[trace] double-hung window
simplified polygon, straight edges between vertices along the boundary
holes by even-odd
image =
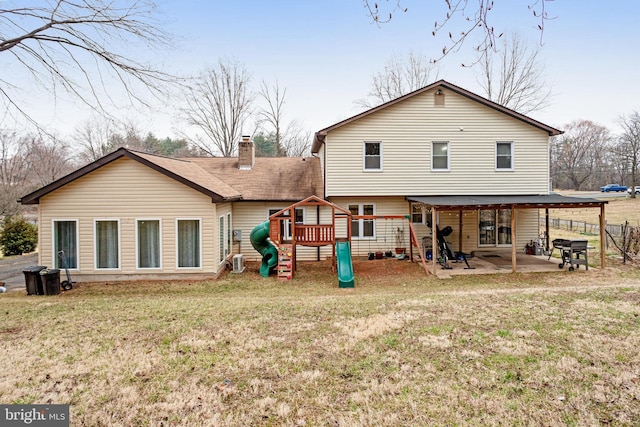
[[[432,170],[437,171],[448,171],[450,167],[449,142],[444,141],[438,142],[433,141],[432,144]]]
[[[359,239],[375,239],[375,219],[352,219],[352,238]],[[375,215],[375,205],[371,204],[348,204],[348,209],[352,215]]]
[[[118,269],[120,266],[120,242],[119,220],[106,220],[95,220],[94,224],[95,230],[95,269]]]
[[[420,203],[411,203],[411,209],[412,213],[411,215],[412,223],[417,224],[430,224],[431,220],[431,209],[428,207]]]
[[[201,267],[201,223],[200,219],[177,219],[176,227],[177,233],[177,268],[197,268]]]
[[[364,152],[363,154],[364,158],[363,171],[382,171],[383,167],[382,156],[382,142],[364,142]]]
[[[496,170],[514,170],[513,159],[513,142],[507,141],[505,142],[496,142]]]
[[[64,256],[66,257],[67,267],[71,269],[78,269],[78,247],[78,220],[53,220],[53,260],[52,264],[57,268],[63,268],[64,266],[61,260],[62,251],[64,251]]]
[[[136,221],[136,239],[137,261],[137,268],[142,269],[156,269],[161,268],[161,242],[160,219],[140,219]]]

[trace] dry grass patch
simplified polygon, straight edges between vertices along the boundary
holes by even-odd
[[[0,401],[7,403],[71,403],[72,425],[113,426],[148,425],[345,425],[640,425],[640,274],[633,270],[595,271],[579,275],[581,283],[566,283],[567,273],[461,276],[444,281],[425,277],[416,265],[399,263],[393,266],[407,273],[373,278],[356,266],[356,289],[337,289],[337,279],[324,264],[304,264],[292,283],[260,278],[252,268],[245,275],[228,275],[215,282],[80,284],[76,290],[53,297],[28,297],[16,292],[3,295],[0,329],[5,369],[0,372]]]

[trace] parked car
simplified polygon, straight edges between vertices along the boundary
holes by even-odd
[[[622,192],[627,191],[627,187],[623,185],[613,184],[608,184],[608,185],[601,187],[600,186],[600,191],[603,192]]]
[[[640,186],[636,186],[635,189],[635,194],[640,194]],[[632,194],[633,187],[629,187],[627,190],[628,193],[631,194]]]

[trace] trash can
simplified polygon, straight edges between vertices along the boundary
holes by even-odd
[[[56,295],[60,293],[60,269],[45,269],[40,271],[40,275],[42,280],[42,286],[44,290],[44,295]]]
[[[27,295],[43,295],[44,293],[42,282],[40,274],[39,274],[41,270],[46,269],[46,266],[28,266],[23,272],[25,276],[25,282],[27,293]]]

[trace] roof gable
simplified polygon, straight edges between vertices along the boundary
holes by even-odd
[[[151,154],[123,148],[119,149],[43,187],[21,198],[19,202],[23,204],[39,204],[39,199],[63,186],[123,157],[131,159],[210,197],[213,203],[238,200],[273,201],[297,201],[313,195],[323,197],[323,183],[320,159],[312,157],[308,158],[256,158],[254,167],[250,170],[239,170],[237,158],[188,158],[180,159]]]
[[[458,86],[452,84],[444,80],[440,80],[422,88],[363,112],[323,129],[315,133],[311,153],[317,153],[324,142],[325,137],[329,132],[401,102],[439,87],[449,90],[481,104],[487,107],[498,111],[506,115],[526,123],[547,133],[551,136],[562,134],[563,132],[536,120],[505,107]]]
[[[221,202],[227,200],[241,199],[240,193],[218,178],[209,174],[197,165],[186,160],[175,159],[162,156],[149,154],[123,148],[119,149],[35,191],[21,198],[19,202],[23,204],[38,204],[40,198],[60,188],[65,185],[123,157],[129,158],[142,164],[212,198],[212,202]]]

